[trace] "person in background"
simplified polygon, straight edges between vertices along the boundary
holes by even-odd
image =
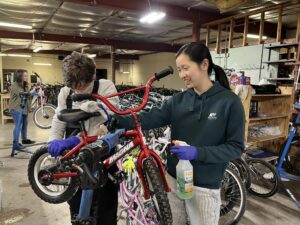
[[[144,112],[140,114],[139,119],[142,125],[142,129],[151,129],[171,125],[171,139],[188,143],[184,146],[172,146],[167,161],[167,176],[171,191],[169,197],[173,218],[174,224],[179,225],[186,224],[188,219],[191,225],[217,225],[219,220],[221,200],[220,195],[220,185],[228,162],[241,156],[244,148],[245,115],[243,106],[238,96],[230,90],[228,81],[224,71],[221,67],[214,65],[209,50],[203,43],[195,42],[182,46],[176,55],[176,63],[180,78],[182,79],[187,89],[186,91],[176,94],[171,98],[160,108],[154,108],[149,112]],[[177,188],[176,181],[176,166],[179,160],[189,160],[193,166],[194,182],[194,194],[192,198],[184,201],[179,199],[176,195]],[[131,117],[115,115],[115,125],[120,128],[131,129],[134,124]],[[209,78],[213,70],[215,75],[215,83]]]
[[[15,144],[19,142],[17,139],[18,134],[15,132],[19,132],[16,130],[17,126],[19,115],[21,100],[21,98],[19,94],[22,92],[27,92],[29,91],[28,84],[27,79],[28,81],[28,74],[27,70],[22,69],[18,69],[20,70],[17,70],[15,76],[16,76],[16,80],[11,87],[10,95],[9,106],[8,106],[10,114],[12,115],[15,126],[13,133],[13,141]],[[25,106],[22,117],[21,118],[21,128],[20,133],[21,131],[22,144],[31,144],[36,143],[28,138],[27,136],[28,124],[28,117],[30,106],[30,101],[28,100]]]
[[[74,129],[66,123],[58,119],[57,114],[59,114],[61,110],[68,109],[79,109],[81,104],[82,104],[88,101],[72,102],[70,95],[73,93],[79,94],[94,93],[105,96],[117,93],[117,91],[113,83],[109,80],[103,79],[95,80],[96,75],[96,65],[93,59],[84,54],[74,52],[63,60],[63,70],[64,82],[66,86],[61,89],[58,98],[58,105],[54,116],[50,133],[48,151],[51,156],[56,157],[60,155],[64,150],[74,148],[80,141],[80,134],[74,137],[78,132],[74,134]],[[94,191],[91,212],[91,216],[96,220],[95,225],[117,225],[118,190],[118,185],[114,184],[110,179],[103,188],[99,188]],[[99,136],[99,133],[104,134],[100,125],[104,123],[102,116],[97,116],[85,121],[85,126],[88,136]],[[69,201],[72,223],[74,218],[79,212],[81,196],[82,191],[79,189],[73,198]],[[118,96],[109,100],[115,107],[119,102]],[[112,173],[117,169],[113,166],[110,170]],[[114,146],[115,146],[115,143],[110,143]]]

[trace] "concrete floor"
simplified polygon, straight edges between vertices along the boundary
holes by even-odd
[[[10,157],[12,139],[13,123],[8,123],[4,125],[0,125],[0,179],[2,182],[2,210],[0,210],[0,225],[6,225],[10,224],[19,225],[70,225],[70,221],[67,203],[56,205],[45,203],[36,196],[29,185],[27,178],[27,164],[30,156],[25,154],[21,153],[13,158]],[[244,225],[300,225],[300,211],[292,201],[285,194],[278,194],[268,199],[263,199],[249,195],[246,212],[239,224]],[[36,128],[31,122],[29,125],[29,137],[37,141],[46,141],[49,131]],[[300,194],[300,184],[294,186]]]

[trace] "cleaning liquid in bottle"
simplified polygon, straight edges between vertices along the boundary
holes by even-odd
[[[193,167],[189,160],[179,160],[179,161],[176,167],[177,187],[177,196],[182,199],[191,199],[193,196],[193,191],[194,187],[193,182]],[[185,142],[180,141],[174,141],[173,143],[176,145],[182,145],[180,146],[187,145]]]

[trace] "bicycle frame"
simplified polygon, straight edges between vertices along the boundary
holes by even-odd
[[[166,179],[163,165],[158,155],[147,147],[141,129],[141,125],[138,120],[138,117],[136,113],[145,107],[147,103],[149,95],[150,87],[153,82],[170,74],[173,73],[173,69],[170,67],[151,77],[147,84],[143,86],[111,95],[107,96],[102,96],[94,94],[73,95],[72,100],[75,101],[79,101],[93,97],[101,101],[112,111],[117,114],[122,115],[131,114],[135,123],[135,129],[126,132],[122,135],[127,139],[132,140],[114,154],[109,157],[102,162],[105,168],[108,168],[117,163],[116,162],[138,146],[140,147],[140,151],[138,155],[137,168],[138,175],[143,187],[145,200],[149,200],[151,196],[142,167],[144,160],[151,157],[155,164],[158,166],[166,193],[171,191]],[[145,93],[141,105],[133,109],[121,111],[114,107],[108,100],[108,99],[145,88]],[[88,220],[92,202],[93,189],[84,189],[82,192],[79,214],[77,218],[80,221],[84,221]],[[89,137],[84,127],[83,121],[80,121],[80,125],[82,130],[82,141],[61,159],[64,160],[78,152],[84,146],[95,141],[99,138],[95,136]],[[78,172],[67,172],[69,173],[52,174],[52,179],[57,179],[78,176]],[[137,195],[132,196],[131,205],[137,200]],[[146,224],[145,216],[142,216]],[[133,218],[139,220],[132,214]],[[104,109],[101,105],[100,108]],[[139,222],[142,225],[144,224]]]
[[[46,98],[44,90],[44,85],[42,84],[38,84],[37,87],[39,89],[36,96],[34,96],[34,100],[33,98],[31,105],[31,108],[34,108],[43,107],[45,103],[46,105],[47,100],[47,96]]]
[[[300,183],[300,177],[288,174],[282,169],[283,163],[287,154],[288,154],[294,137],[298,129],[297,124],[299,124],[300,122],[300,112],[299,112],[296,119],[295,123],[293,123],[293,127],[289,134],[287,141],[282,154],[279,160],[279,162],[276,168],[278,172],[280,178],[286,179],[292,181],[299,183]],[[283,184],[283,185],[285,189],[297,206],[299,209],[300,207],[300,202],[294,195],[290,190],[290,189]]]
[[[125,132],[124,137],[134,139],[126,145],[119,151],[105,160],[103,162],[106,168],[108,168],[115,164],[118,160],[138,146],[140,146],[141,150],[138,156],[137,167],[137,171],[139,175],[142,185],[144,189],[144,197],[146,200],[150,198],[150,192],[146,182],[145,176],[142,170],[142,165],[144,160],[150,157],[154,158],[154,161],[158,167],[165,187],[166,192],[170,192],[170,188],[166,180],[164,168],[160,159],[158,155],[153,151],[149,149],[145,143],[143,135],[141,129],[141,125],[138,120],[138,117],[136,113],[145,107],[147,103],[149,95],[150,87],[154,81],[158,79],[154,74],[147,83],[147,84],[140,87],[121,92],[111,95],[107,96],[103,96],[95,94],[88,95],[100,100],[112,111],[117,114],[122,115],[126,115],[131,114],[134,120],[136,126],[133,130]],[[107,99],[135,91],[145,89],[145,93],[143,98],[143,102],[137,107],[133,109],[129,109],[124,111],[121,111],[114,107]],[[83,129],[82,136],[83,140],[74,148],[62,158],[65,159],[77,152],[80,148],[89,143],[96,141],[97,137],[88,137],[86,132],[84,129],[83,123],[81,123],[82,131]],[[76,176],[77,173],[66,173],[62,174],[53,174],[53,177],[57,179],[58,178],[65,177]]]

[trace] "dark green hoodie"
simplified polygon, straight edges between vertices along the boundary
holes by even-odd
[[[194,171],[194,183],[196,186],[214,189],[218,189],[228,162],[241,156],[244,146],[245,115],[243,106],[238,96],[231,91],[226,89],[216,82],[209,90],[199,96],[193,89],[189,89],[172,97],[160,108],[153,108],[149,113],[141,113],[139,117],[143,130],[151,129],[167,125],[171,125],[172,131],[171,136],[173,140],[180,140],[197,147],[198,151],[197,159],[191,161]],[[176,177],[176,167],[178,160],[176,156],[169,156],[167,162],[167,168],[168,172],[171,176]],[[130,129],[133,127],[133,120],[129,117],[121,117],[117,116],[118,126]]]

